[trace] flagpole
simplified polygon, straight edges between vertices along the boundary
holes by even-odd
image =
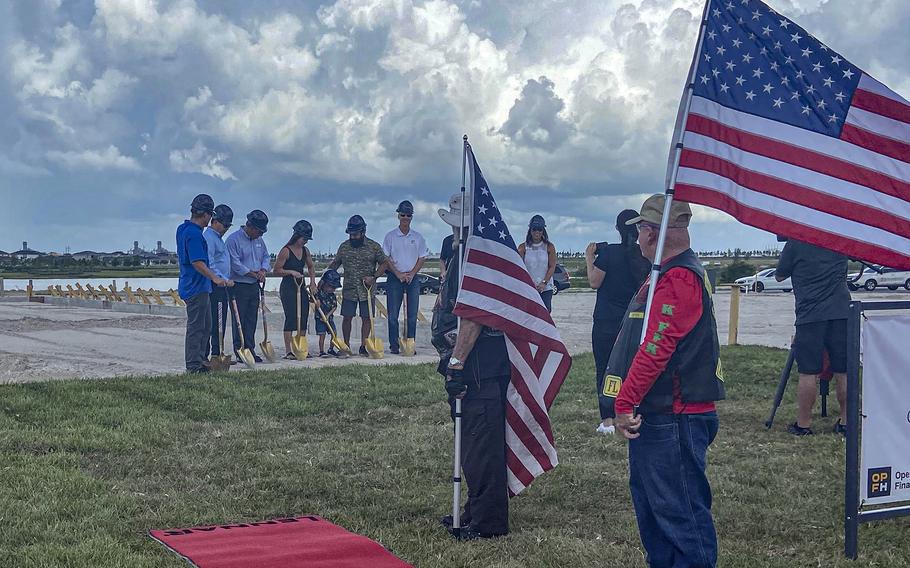
[[[674,194],[683,144],[686,123],[690,109],[695,85],[695,76],[704,40],[704,33],[707,23],[709,10],[712,0],[706,0],[695,51],[691,64],[686,86],[679,110],[674,132],[674,145],[672,149],[672,157],[669,164],[664,206],[655,255],[652,268],[640,344],[645,340],[654,295],[661,268],[670,212]]]
[[[455,536],[459,536],[461,525],[460,512],[461,490],[461,454],[462,398],[455,397],[454,424],[454,447],[453,480],[452,531]],[[463,137],[463,150],[461,199],[461,225],[458,230],[459,236],[459,290],[462,275],[465,255],[466,232],[465,227],[466,189],[465,185],[466,175],[466,166],[468,146],[468,137],[465,133]],[[457,328],[460,332],[460,318],[457,318]]]

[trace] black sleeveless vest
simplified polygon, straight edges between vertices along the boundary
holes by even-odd
[[[673,268],[684,268],[696,274],[702,283],[702,315],[692,330],[680,340],[664,371],[653,385],[640,404],[639,411],[643,413],[673,413],[673,377],[678,376],[682,402],[697,403],[711,402],[724,399],[725,395],[716,322],[710,284],[705,277],[705,272],[693,251],[688,249],[663,265],[659,278]],[[631,301],[607,366],[603,395],[610,398],[615,398],[639,348],[648,289],[644,285]],[[655,338],[645,338],[646,344]],[[655,306],[651,310],[663,308]]]

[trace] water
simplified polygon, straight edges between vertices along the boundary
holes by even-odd
[[[144,290],[153,289],[159,291],[176,290],[178,286],[178,278],[125,278],[121,279],[97,278],[61,278],[57,279],[33,279],[34,290],[38,292],[46,291],[51,286],[60,286],[65,292],[67,283],[75,288],[75,283],[80,283],[84,287],[89,284],[98,289],[101,285],[106,287],[115,282],[118,292],[128,283],[132,290],[140,288]],[[4,286],[6,291],[26,291],[29,279],[4,279]],[[281,277],[267,277],[266,282],[266,291],[277,292],[281,281]]]

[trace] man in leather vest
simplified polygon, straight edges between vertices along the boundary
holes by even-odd
[[[641,338],[650,277],[632,300],[608,364],[603,395],[615,397],[616,426],[629,441],[630,487],[641,539],[651,567],[714,567],[717,560],[717,540],[711,510],[712,495],[706,474],[706,452],[719,430],[715,401],[725,398],[711,290],[703,269],[689,243],[688,227],[692,212],[687,202],[672,202],[662,263],[643,342]],[[654,194],[645,201],[639,216],[627,222],[639,226],[642,255],[654,262],[666,196]]]

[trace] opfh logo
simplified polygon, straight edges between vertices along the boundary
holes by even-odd
[[[871,468],[868,470],[867,491],[868,498],[886,497],[891,495],[892,467],[882,467],[880,468]]]

